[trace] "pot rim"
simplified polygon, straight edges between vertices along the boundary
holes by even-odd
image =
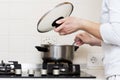
[[[72,45],[66,44],[67,45],[61,44],[40,44],[43,46],[74,46],[76,45]]]

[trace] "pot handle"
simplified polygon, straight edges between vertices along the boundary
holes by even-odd
[[[48,48],[43,47],[39,46],[35,46],[35,48],[39,51],[44,52],[48,52],[49,51]]]
[[[79,47],[80,46],[76,46],[75,43],[77,42],[74,41],[72,45],[74,46],[74,51],[76,51]]]
[[[76,50],[80,47],[76,46],[74,47],[74,51],[78,51]]]

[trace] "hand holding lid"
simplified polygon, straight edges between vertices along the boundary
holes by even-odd
[[[63,2],[65,3],[62,3],[58,5],[53,9],[49,11],[44,15],[43,15],[39,21],[38,22],[37,26],[37,30],[42,33],[47,32],[51,30],[55,27],[61,26],[59,25],[61,24],[57,24],[56,21],[64,18],[70,16],[70,14],[71,14],[73,10],[73,6],[72,3],[68,2]]]

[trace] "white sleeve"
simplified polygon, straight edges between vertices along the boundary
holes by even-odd
[[[109,21],[110,22],[106,23],[101,24],[100,29],[100,31],[103,41],[104,42],[108,44],[120,45],[120,0],[108,0],[108,1],[107,5],[108,3],[109,14],[108,12],[109,16]]]

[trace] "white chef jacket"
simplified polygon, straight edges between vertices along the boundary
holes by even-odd
[[[120,0],[103,0],[102,13],[101,21],[100,32],[101,35],[103,40],[102,47],[105,54],[104,57],[104,61],[103,61],[105,69],[105,73],[106,77],[114,75],[120,75]]]

